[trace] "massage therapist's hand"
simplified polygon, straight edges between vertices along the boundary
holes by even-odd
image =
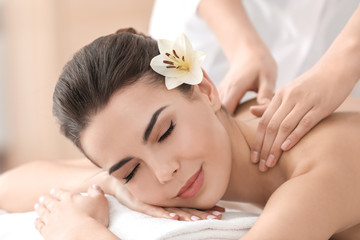
[[[110,194],[116,197],[119,202],[133,210],[155,217],[171,219],[185,221],[191,221],[211,219],[222,219],[222,214],[225,210],[224,208],[217,206],[207,210],[201,210],[186,208],[166,208],[150,205],[142,202],[135,197],[115,178],[111,178],[110,187]]]
[[[230,65],[229,69],[227,73],[219,87],[219,92],[221,100],[224,105],[230,113],[234,113],[235,109],[242,98],[247,91],[254,91],[258,93],[258,103],[261,104],[272,98],[277,74],[277,66],[270,52],[252,24],[241,1],[237,0],[203,0],[199,2],[198,13],[206,22],[215,35],[219,42]]]
[[[239,45],[230,62],[230,67],[225,77],[219,86],[219,92],[222,103],[230,113],[234,113],[234,112],[240,101],[247,91],[254,91],[258,93],[257,98],[258,104],[265,104],[271,100],[275,86],[277,74],[277,68],[276,63],[271,54],[265,45],[261,41],[257,43],[253,42]]]
[[[307,72],[283,88],[276,94],[261,118],[255,138],[255,142],[252,148],[252,161],[256,162],[260,161],[259,168],[264,171],[269,167],[273,167],[281,155],[282,151],[286,151],[293,147],[306,133],[320,121],[334,111],[345,99],[350,93],[356,83],[360,78],[360,30],[359,26],[360,22],[360,8],[359,6],[344,28],[321,59],[317,62],[315,66]],[[261,114],[262,112],[259,107],[254,107],[251,112]]]
[[[348,84],[344,81],[339,81],[327,75],[327,71],[312,69],[278,91],[269,104],[267,108],[257,106],[251,108],[252,113],[258,116],[262,114],[255,137],[255,141],[252,147],[251,159],[255,163],[259,162],[259,170],[264,171],[276,164],[283,151],[287,151],[293,147],[304,135],[320,121],[339,107],[351,91],[353,84]]]

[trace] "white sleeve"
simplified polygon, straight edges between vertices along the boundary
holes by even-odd
[[[201,0],[155,0],[151,17],[149,27],[149,33],[153,38],[157,39],[161,38],[170,39],[174,39],[182,32],[184,32],[185,24],[190,18],[197,14],[197,8]]]

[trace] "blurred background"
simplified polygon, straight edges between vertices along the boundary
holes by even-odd
[[[72,143],[59,133],[59,128],[52,114],[52,94],[59,74],[63,66],[72,56],[74,52],[97,37],[115,32],[119,28],[131,26],[147,34],[148,25],[153,3],[153,0],[17,0],[0,0],[0,172],[4,171],[29,161],[41,160],[73,159],[83,156],[72,144]]]

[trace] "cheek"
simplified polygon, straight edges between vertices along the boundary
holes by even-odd
[[[134,196],[139,200],[145,203],[153,205],[158,205],[160,206],[164,204],[167,198],[166,193],[165,193],[162,185],[158,182],[154,176],[150,171],[150,169],[143,166],[143,169],[137,173],[136,179],[134,178],[132,182],[129,182],[126,186],[130,193]]]

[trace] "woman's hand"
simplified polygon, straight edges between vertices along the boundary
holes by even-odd
[[[221,219],[222,214],[225,210],[224,208],[217,206],[207,210],[201,210],[186,208],[166,208],[150,205],[142,202],[132,195],[117,179],[110,177],[110,189],[111,189],[109,193],[117,198],[119,202],[133,210],[149,215],[153,217],[163,218],[176,220],[187,221],[192,221],[210,219]]]
[[[352,84],[346,84],[331,78],[324,69],[312,69],[281,89],[277,92],[268,106],[257,106],[251,108],[252,113],[261,117],[256,134],[254,145],[253,144],[251,158],[254,163],[259,162],[259,170],[264,171],[276,164],[283,151],[287,151],[293,147],[301,138],[321,120],[336,110],[350,93],[353,86]]]
[[[36,219],[35,226],[36,228],[46,240],[68,239],[72,239],[76,236],[86,236],[86,232],[89,232],[88,226],[84,225],[84,222],[91,222],[101,226],[106,230],[109,223],[109,215],[108,202],[104,195],[104,194],[100,187],[94,185],[88,189],[88,196],[85,196],[60,190],[52,190],[49,196],[43,196],[39,198],[39,203],[35,204],[35,211],[40,216]]]
[[[230,113],[234,113],[240,101],[247,91],[254,91],[258,93],[257,98],[258,104],[263,104],[268,102],[271,100],[275,86],[277,74],[277,68],[276,63],[266,46],[262,42],[256,43],[253,42],[248,44],[241,44],[236,51],[230,63],[230,67],[225,77],[219,86],[219,92],[221,101]]]

